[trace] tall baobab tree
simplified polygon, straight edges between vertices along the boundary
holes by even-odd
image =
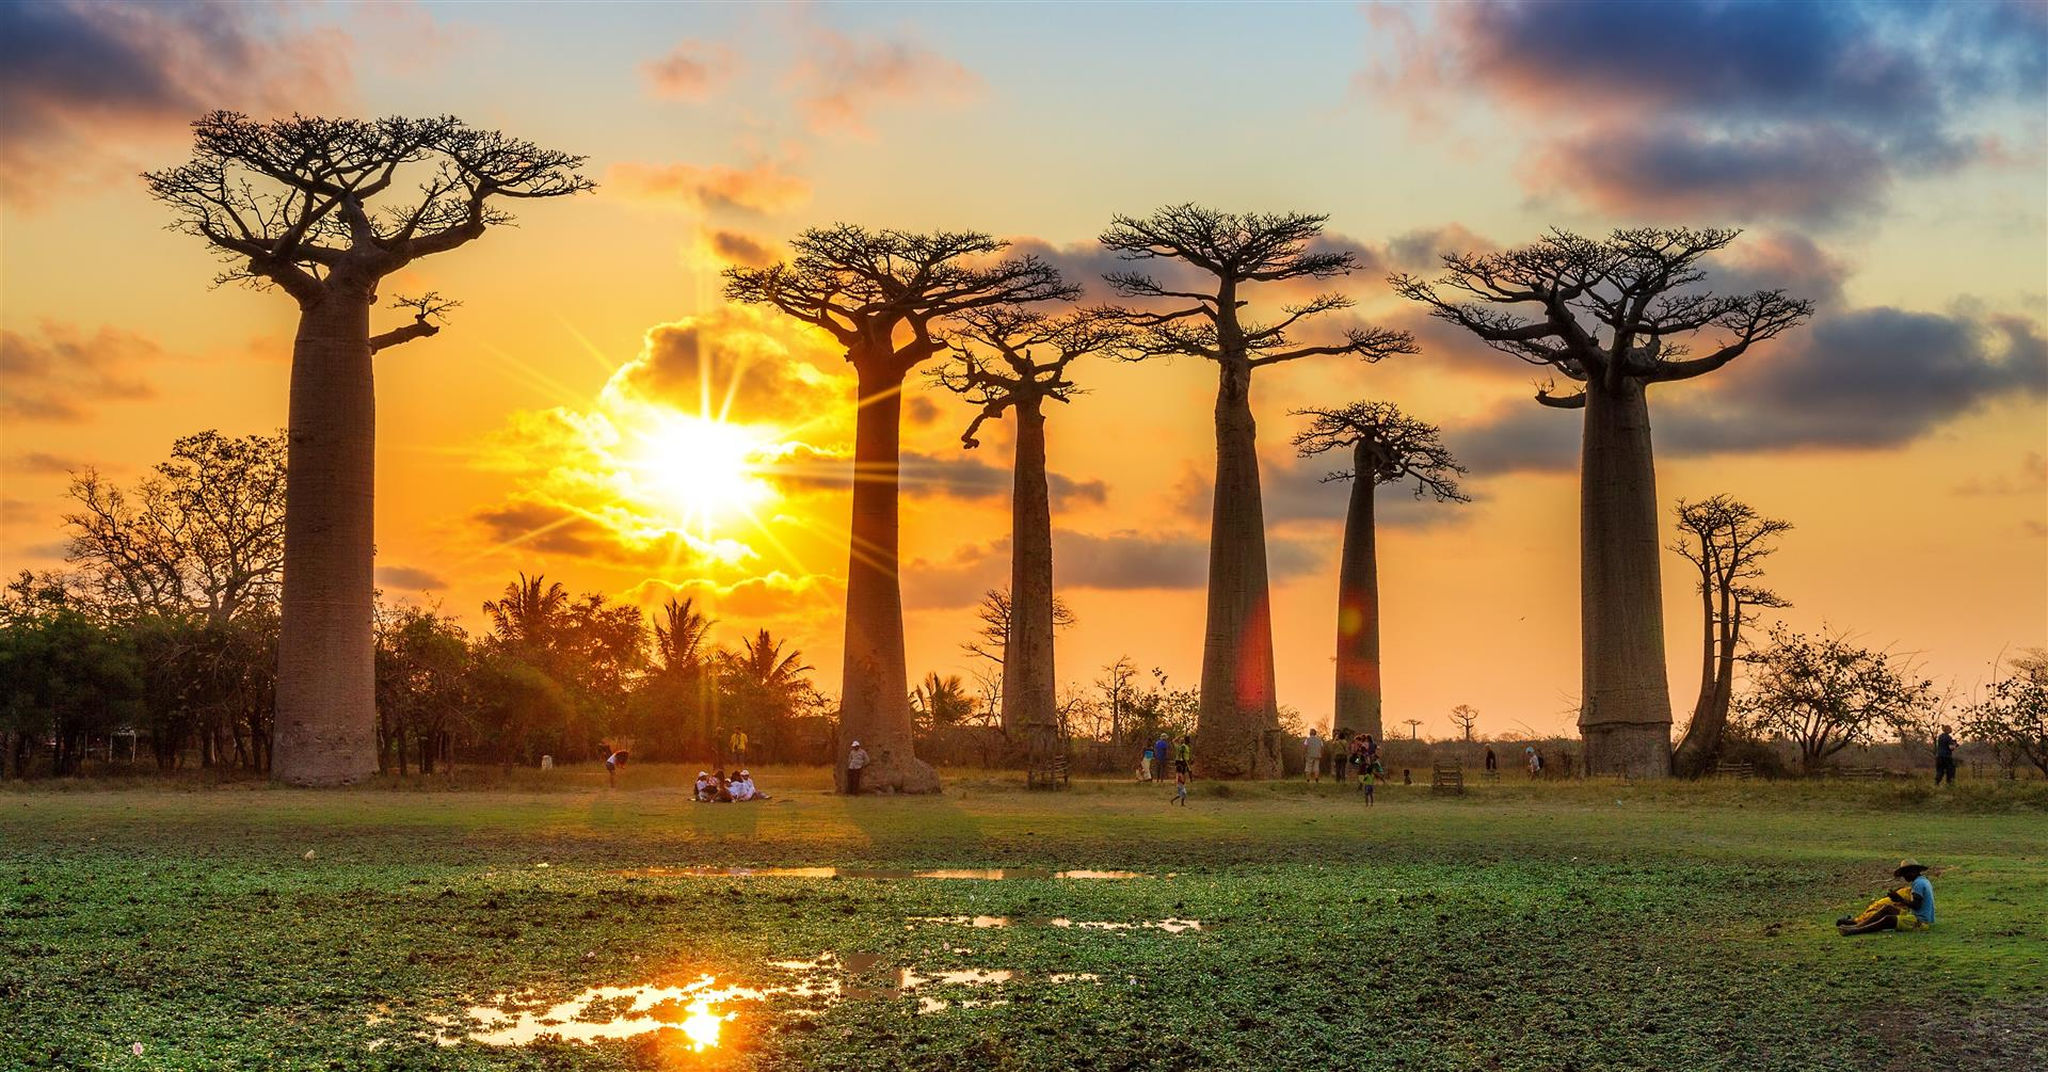
[[[1021,728],[1034,761],[1048,757],[1056,739],[1057,703],[1053,636],[1061,608],[1054,597],[1052,533],[1045,444],[1046,402],[1068,403],[1077,390],[1067,371],[1075,359],[1115,348],[1127,333],[1115,319],[1089,310],[1051,316],[1012,306],[994,306],[964,313],[950,340],[955,357],[930,371],[933,382],[980,407],[961,437],[968,450],[978,447],[977,432],[986,421],[1014,414],[1013,517],[1011,579],[1002,658],[1001,725],[1006,736]]]
[[[178,228],[208,242],[228,265],[217,281],[279,288],[298,303],[301,316],[293,347],[288,426],[289,444],[274,777],[293,784],[335,784],[359,779],[376,771],[373,613],[374,353],[438,332],[436,318],[453,304],[430,294],[393,302],[413,312],[412,322],[372,335],[370,321],[382,280],[426,257],[457,249],[511,219],[500,200],[565,196],[593,188],[576,170],[585,159],[465,124],[455,118],[354,120],[302,117],[266,122],[222,110],[194,122],[194,156],[185,164],[144,175],[150,194],[176,211]],[[404,204],[379,204],[380,198],[417,181],[417,194]]]
[[[1660,599],[1658,512],[1647,396],[1648,386],[1690,379],[1722,368],[1757,344],[1791,329],[1810,316],[1812,304],[1774,289],[1723,297],[1701,289],[1703,259],[1733,243],[1738,230],[1637,227],[1592,240],[1560,229],[1527,246],[1493,254],[1446,254],[1444,275],[1434,283],[1401,273],[1390,278],[1398,293],[1429,306],[1433,316],[1459,326],[1498,350],[1578,383],[1578,391],[1560,396],[1547,383],[1535,396],[1542,405],[1583,411],[1581,489],[1582,701],[1579,715],[1588,772],[1662,777],[1671,771],[1671,715]],[[1683,340],[1711,330],[1718,334],[1697,356]]]
[[[1703,628],[1700,690],[1690,721],[1674,756],[1674,770],[1683,777],[1710,773],[1719,757],[1732,703],[1732,681],[1744,627],[1755,622],[1755,609],[1786,608],[1790,603],[1757,583],[1763,575],[1762,560],[1775,552],[1775,538],[1794,527],[1790,522],[1765,516],[1731,496],[1719,494],[1697,502],[1680,501],[1676,508],[1678,539],[1671,547],[1699,570]]]
[[[976,232],[913,233],[843,225],[807,230],[791,243],[794,259],[764,268],[727,268],[727,299],[771,306],[786,315],[825,330],[841,344],[857,378],[857,407],[840,730],[842,746],[860,739],[871,756],[862,785],[904,792],[937,791],[937,774],[914,754],[898,571],[899,535],[898,493],[901,390],[907,373],[948,349],[939,332],[949,320],[976,309],[1074,298],[1079,289],[1066,284],[1053,267],[1032,256],[996,260],[1008,243]]]
[[[1274,777],[1281,769],[1265,534],[1250,390],[1254,370],[1308,357],[1348,355],[1371,361],[1416,350],[1408,332],[1355,326],[1324,343],[1299,343],[1296,334],[1318,316],[1351,307],[1351,299],[1327,292],[1281,308],[1279,318],[1262,322],[1246,318],[1247,291],[1255,285],[1336,278],[1361,267],[1352,253],[1312,248],[1328,217],[1308,214],[1236,214],[1179,204],[1140,218],[1118,215],[1100,238],[1103,245],[1129,261],[1168,261],[1207,280],[1188,290],[1143,271],[1114,272],[1105,277],[1119,295],[1140,300],[1147,308],[1123,314],[1136,333],[1126,346],[1134,359],[1192,357],[1216,363],[1219,381],[1215,410],[1216,462],[1200,710],[1196,737],[1203,773],[1210,777]]]
[[[1389,401],[1362,401],[1340,409],[1309,409],[1296,412],[1311,417],[1309,425],[1295,436],[1294,444],[1302,458],[1348,447],[1352,466],[1326,474],[1324,481],[1352,480],[1344,533],[1338,594],[1335,713],[1335,725],[1383,737],[1380,644],[1381,633],[1377,568],[1375,498],[1377,487],[1414,481],[1414,496],[1432,495],[1439,502],[1468,502],[1457,481],[1466,471],[1442,443],[1438,427],[1410,417]]]

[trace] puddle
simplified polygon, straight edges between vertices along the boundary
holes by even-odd
[[[1002,868],[986,869],[939,869],[917,870],[843,868],[835,867],[648,867],[611,872],[616,875],[642,877],[751,877],[835,879],[908,880],[913,879],[991,881],[1016,880],[1127,880],[1154,877],[1134,871],[1077,869],[1065,870]]]
[[[684,985],[597,986],[552,1005],[522,993],[496,995],[456,1016],[429,1018],[435,1027],[434,1042],[443,1047],[472,1043],[496,1047],[522,1046],[550,1036],[581,1043],[630,1038],[664,1030],[678,1030],[697,1052],[719,1045],[722,1029],[740,1016],[727,1006],[743,1003],[780,1004],[779,1013],[792,1016],[813,1016],[843,1001],[916,998],[919,1013],[1009,1005],[1008,988],[1034,981],[1054,986],[1102,982],[1096,973],[1064,972],[1035,977],[1014,970],[990,968],[932,969],[896,968],[883,985],[862,985],[861,976],[872,973],[881,964],[879,956],[856,954],[842,958],[827,952],[812,960],[769,961],[765,967],[793,977],[790,981],[752,986],[722,983],[710,973]],[[988,994],[969,997],[943,992],[964,989]],[[381,1012],[367,1018],[371,1026],[389,1021]],[[370,1046],[380,1048],[391,1040],[375,1039]]]

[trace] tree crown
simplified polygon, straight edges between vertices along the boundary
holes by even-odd
[[[1463,328],[1494,348],[1577,381],[1600,376],[1610,387],[1630,378],[1647,383],[1689,379],[1722,367],[1754,345],[1795,327],[1812,313],[1812,302],[1787,296],[1783,290],[1762,290],[1742,296],[1720,296],[1702,289],[1704,259],[1730,245],[1741,233],[1735,229],[1643,228],[1617,229],[1601,240],[1555,229],[1531,245],[1489,254],[1453,253],[1444,255],[1445,274],[1433,282],[1402,272],[1388,277],[1398,294],[1429,306],[1432,316]],[[1712,327],[1723,333],[1701,356],[1691,357],[1686,339]],[[1537,400],[1565,408],[1583,404],[1583,394],[1555,398],[1546,386]]]
[[[280,286],[304,304],[318,302],[331,278],[373,290],[376,280],[421,257],[451,250],[512,219],[493,198],[542,198],[580,193],[595,185],[576,171],[586,158],[552,150],[494,131],[474,129],[453,117],[358,120],[302,116],[262,123],[232,111],[215,111],[194,122],[195,154],[185,164],[143,175],[151,195],[179,212],[175,228],[208,240],[231,266],[218,280]],[[407,207],[375,204],[406,176],[421,171],[418,198]]]
[[[1343,341],[1324,345],[1295,345],[1294,332],[1309,319],[1353,306],[1350,298],[1328,292],[1282,307],[1282,318],[1269,323],[1250,323],[1241,318],[1243,285],[1299,279],[1325,279],[1350,273],[1362,266],[1352,252],[1314,248],[1328,216],[1311,214],[1227,213],[1189,203],[1163,208],[1146,217],[1116,216],[1099,241],[1121,258],[1129,261],[1175,260],[1215,278],[1215,292],[1174,289],[1151,274],[1138,270],[1106,274],[1105,279],[1117,294],[1165,305],[1164,310],[1117,310],[1137,331],[1127,351],[1131,358],[1190,356],[1251,368],[1318,355],[1351,354],[1372,362],[1394,354],[1416,352],[1410,333],[1385,328],[1352,326],[1343,330]]]
[[[1079,295],[1079,288],[1065,283],[1056,269],[1034,255],[995,260],[1010,243],[979,232],[908,232],[839,224],[806,230],[791,243],[794,258],[763,268],[734,266],[725,270],[727,300],[772,306],[784,314],[827,331],[848,349],[849,360],[874,364],[874,371],[901,375],[946,348],[939,322],[964,313],[993,306],[1069,300]],[[901,330],[909,331],[908,341],[897,341]]]
[[[1364,446],[1369,468],[1362,474],[1356,466],[1333,471],[1324,477],[1325,482],[1365,478],[1375,486],[1415,479],[1415,497],[1431,494],[1439,501],[1469,502],[1469,497],[1461,491],[1457,478],[1468,471],[1441,442],[1439,427],[1406,415],[1394,403],[1383,401],[1361,401],[1339,409],[1306,409],[1294,411],[1294,415],[1311,417],[1310,423],[1293,438],[1300,457],[1308,457],[1334,449]]]
[[[1119,319],[1096,310],[1075,310],[1055,317],[1007,304],[970,310],[958,316],[958,325],[947,340],[954,357],[929,371],[932,383],[982,407],[961,437],[967,449],[979,446],[976,432],[986,420],[999,419],[1012,405],[1035,409],[1045,399],[1067,402],[1081,390],[1066,374],[1070,363],[1085,355],[1115,351],[1126,343],[1130,332]]]

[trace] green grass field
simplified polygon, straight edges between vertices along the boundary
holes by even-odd
[[[0,792],[0,1068],[1041,1069],[2014,1069],[2048,1067],[2048,793],[2041,785],[1965,786],[1953,797],[1916,786],[1527,784],[1513,777],[1454,799],[1393,785],[1368,809],[1347,786],[1197,784],[1190,809],[1170,808],[1158,787],[1086,782],[1052,795],[957,771],[942,798],[846,800],[826,794],[821,772],[766,771],[769,803],[693,805],[678,769],[636,768],[610,790],[588,769],[460,787],[304,792],[245,786],[10,788]],[[1842,940],[1830,922],[1880,892],[1898,856],[1934,864],[1941,923],[1933,931]],[[526,1045],[489,1045],[491,1032],[555,1012],[584,1018],[539,1029],[569,1036],[682,1020],[700,997],[699,1018],[720,1016],[717,1044],[698,1051],[681,1029],[586,1043],[544,1036]],[[1007,868],[1005,878],[689,874],[734,866],[833,867],[869,872]],[[1050,877],[1069,869],[1139,872],[1134,878]],[[692,985],[652,997],[589,988]]]

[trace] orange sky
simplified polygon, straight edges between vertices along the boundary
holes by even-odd
[[[1828,83],[1782,91],[1807,110],[1698,90],[1685,70],[1643,76],[1653,115],[1590,101],[1541,68],[1482,67],[1504,28],[1423,8],[1180,9],[1172,20],[1116,9],[676,8],[368,6],[288,16],[228,7],[223,25],[121,25],[83,7],[41,29],[69,47],[112,41],[135,77],[8,74],[0,207],[0,568],[58,566],[66,470],[90,465],[132,481],[180,435],[213,426],[238,435],[282,424],[293,308],[282,294],[208,288],[215,262],[144,196],[133,172],[182,160],[181,123],[202,108],[455,114],[590,156],[596,195],[518,207],[522,225],[416,267],[386,291],[433,288],[465,302],[443,334],[379,356],[379,563],[388,597],[435,600],[468,619],[520,569],[643,603],[680,590],[710,602],[726,642],[762,624],[794,637],[828,691],[836,688],[846,495],[833,481],[755,502],[759,525],[723,516],[680,549],[648,530],[682,523],[645,490],[650,405],[696,408],[704,386],[766,440],[828,457],[849,447],[851,383],[821,339],[718,299],[717,271],[819,223],[986,229],[1048,251],[1103,299],[1093,238],[1111,215],[1192,199],[1235,210],[1316,210],[1372,267],[1339,283],[1369,322],[1414,323],[1382,282],[1389,269],[1426,270],[1432,252],[1524,241],[1552,224],[1596,231],[1627,221],[1747,226],[1725,266],[1742,284],[1790,287],[1822,302],[1815,322],[1719,375],[1652,394],[1664,502],[1727,491],[1795,524],[1769,571],[1796,627],[1832,626],[1918,656],[1930,674],[1967,690],[2004,649],[2048,644],[2048,223],[2040,88],[2023,70],[2012,93],[1891,102],[1900,119],[1864,116]],[[1564,729],[1577,692],[1576,487],[1568,445],[1573,418],[1529,403],[1531,369],[1438,332],[1423,333],[1424,353],[1369,367],[1327,358],[1261,371],[1253,389],[1269,500],[1280,696],[1314,722],[1328,719],[1341,488],[1288,455],[1295,407],[1383,396],[1434,422],[1473,465],[1471,505],[1382,501],[1387,720],[1445,734],[1452,705],[1477,706],[1481,733]],[[1192,685],[1198,673],[1213,370],[1196,365],[1081,362],[1073,375],[1089,392],[1050,415],[1062,592],[1080,621],[1059,639],[1060,679],[1083,686],[1119,654]],[[903,547],[911,671],[962,671],[974,600],[1006,577],[1008,436],[990,428],[979,451],[959,449],[968,407],[917,383],[903,446],[928,459],[906,491]],[[1575,171],[1575,146],[1630,146],[1672,116],[1706,132],[1763,128],[1777,140],[1742,147],[1722,186],[1640,181],[1678,149],[1645,144],[1636,173]],[[1691,582],[1674,554],[1664,574],[1672,688],[1681,717],[1697,684]],[[1853,141],[1810,175],[1783,149],[1819,132]],[[249,64],[243,79],[210,71],[223,54]],[[1169,62],[1207,64],[1200,80],[1168,77]]]

